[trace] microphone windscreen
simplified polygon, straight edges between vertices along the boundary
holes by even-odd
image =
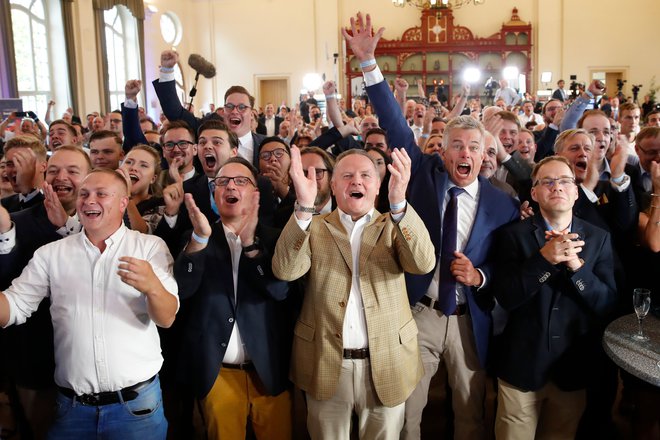
[[[216,74],[216,70],[214,65],[209,62],[199,54],[191,54],[188,59],[188,63],[190,67],[200,74],[207,78],[213,78]]]

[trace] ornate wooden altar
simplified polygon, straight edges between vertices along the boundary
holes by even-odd
[[[477,38],[469,28],[455,24],[452,9],[448,7],[438,6],[421,11],[421,26],[413,27],[406,30],[400,39],[389,40],[382,38],[376,50],[377,61],[386,79],[391,82],[397,77],[402,77],[410,83],[409,96],[415,96],[417,92],[416,81],[421,78],[428,92],[435,90],[449,98],[460,90],[463,70],[471,66],[481,69],[481,78],[478,83],[473,85],[471,95],[484,94],[486,81],[490,76],[499,81],[502,74],[502,69],[507,66],[515,66],[525,78],[524,83],[526,90],[530,90],[532,69],[531,57],[532,43],[532,28],[530,23],[525,23],[519,18],[517,8],[513,9],[510,20],[502,25],[499,31],[487,38]],[[347,46],[346,76],[347,102],[355,95],[362,95],[361,82],[362,74],[358,61]]]

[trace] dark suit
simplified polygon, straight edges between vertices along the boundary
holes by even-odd
[[[552,95],[552,99],[556,99],[561,101],[564,102],[565,100],[564,94],[566,94],[566,92],[559,88],[555,90],[554,91]]]
[[[190,297],[189,306],[190,318],[184,331],[183,344],[179,362],[179,378],[191,386],[198,398],[203,398],[211,389],[220,370],[235,321],[239,327],[246,350],[256,369],[258,375],[270,395],[277,395],[289,387],[288,376],[292,337],[292,326],[283,300],[288,296],[288,283],[277,279],[272,275],[271,262],[272,254],[279,232],[270,228],[258,227],[256,235],[260,238],[263,248],[261,255],[253,259],[241,256],[238,272],[238,291],[235,298],[230,250],[221,224],[214,224],[208,246],[201,251],[189,255],[182,253],[176,260],[174,271],[182,300]]]
[[[442,214],[444,198],[448,188],[449,178],[439,155],[423,155],[414,141],[414,137],[389,89],[388,84],[384,81],[366,88],[369,98],[381,117],[379,123],[388,133],[390,145],[403,145],[412,160],[411,180],[408,189],[409,199],[424,221],[435,247],[436,259],[440,262]],[[488,258],[489,249],[493,239],[492,232],[496,229],[519,218],[519,209],[517,201],[489,184],[486,179],[479,177],[480,195],[479,204],[470,235],[463,252],[471,261],[474,266],[482,269],[488,281],[492,276],[491,265]],[[492,305],[489,295],[479,292],[474,288],[465,288],[464,290],[472,319],[472,324],[477,350],[482,366],[486,365],[491,328],[490,309]],[[425,295],[434,275],[433,271],[425,275],[406,275],[406,281],[410,302],[413,306]]]
[[[258,119],[258,126],[255,133],[267,136],[266,117],[264,116]],[[274,116],[274,132],[273,136],[277,136],[279,132],[279,127],[284,118],[278,116]]]
[[[138,108],[130,108],[125,106],[123,102],[121,103],[122,123],[122,128],[124,137],[122,146],[125,153],[128,153],[135,145],[142,144],[149,144],[141,129],[139,118]],[[161,152],[160,151],[162,157],[162,150]]]
[[[34,206],[41,205],[44,199],[44,195],[40,192],[26,202],[21,202],[18,194],[14,194],[0,199],[1,205],[10,213],[17,212]]]

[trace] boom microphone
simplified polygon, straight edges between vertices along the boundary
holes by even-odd
[[[197,73],[202,75],[207,78],[213,78],[216,74],[216,69],[214,65],[209,62],[199,54],[191,54],[188,59],[188,63],[190,67],[194,69]]]

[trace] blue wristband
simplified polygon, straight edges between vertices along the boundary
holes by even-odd
[[[200,244],[208,244],[209,238],[204,238],[199,236],[193,231],[192,235],[192,239],[195,241]]]
[[[377,63],[378,62],[374,59],[370,59],[362,62],[360,62],[360,67],[363,69],[373,65],[376,65]]]
[[[407,203],[405,199],[403,201],[395,204],[391,204],[390,202],[390,211],[398,211],[404,209],[407,205]]]

